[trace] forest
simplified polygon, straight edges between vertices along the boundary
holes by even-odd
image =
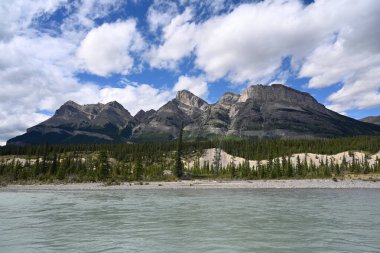
[[[362,151],[372,155],[380,151],[380,136],[360,136],[341,138],[305,140],[234,140],[222,138],[209,141],[185,141],[180,137],[173,141],[161,143],[88,145],[84,144],[72,145],[0,146],[0,183],[5,184],[15,182],[22,183],[45,182],[104,182],[110,184],[115,184],[127,181],[167,181],[193,179],[221,179],[226,180],[245,179],[256,180],[254,179],[323,178],[338,177],[348,173],[364,174],[369,173],[380,173],[380,156],[372,166],[365,160],[350,163],[344,162],[340,165],[334,164],[326,160],[318,167],[305,161],[298,159],[295,165],[288,161],[291,154],[300,153],[333,154],[345,151]],[[232,164],[221,169],[214,163],[199,164],[195,162],[193,168],[185,168],[183,159],[195,159],[201,156],[204,150],[211,148],[218,148],[232,155],[246,159],[246,161],[238,166]],[[269,162],[254,169],[249,166],[248,160],[268,160]]]

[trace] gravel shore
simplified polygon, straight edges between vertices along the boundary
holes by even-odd
[[[268,189],[272,188],[285,189],[304,189],[308,188],[323,189],[339,189],[362,188],[375,188],[380,189],[380,181],[345,180],[340,180],[336,182],[330,179],[313,179],[309,180],[258,180],[236,181],[213,181],[199,180],[189,181],[167,182],[127,182],[117,185],[106,186],[102,183],[85,183],[63,184],[43,184],[21,185],[8,185],[4,187],[0,187],[0,191],[33,191],[37,190],[56,191],[65,191],[96,190],[122,190],[163,189],[247,189]]]

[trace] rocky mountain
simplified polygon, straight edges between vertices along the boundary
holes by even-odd
[[[45,143],[54,144],[77,143],[105,143],[126,142],[131,136],[132,130],[136,125],[136,121],[124,107],[116,101],[105,104],[80,105],[72,101],[68,101],[57,110],[53,117],[35,126],[28,129],[26,133],[9,140],[7,144],[23,145],[26,144],[41,144]]]
[[[364,118],[360,120],[360,121],[368,123],[377,124],[375,125],[380,125],[380,116],[370,116],[365,118]]]
[[[66,103],[58,109],[53,117],[27,130],[25,134],[9,140],[7,144],[14,144],[19,145],[45,143],[103,143],[161,141],[174,139],[178,134],[181,123],[184,123],[184,136],[188,138],[206,139],[215,136],[222,136],[229,135],[244,138],[319,138],[344,136],[380,134],[380,126],[359,121],[339,114],[326,108],[307,93],[301,92],[280,84],[274,84],[270,86],[257,85],[248,87],[242,94],[226,93],[214,104],[210,104],[186,90],[178,92],[175,98],[157,110],[139,111],[134,117],[117,102],[111,102],[107,104],[79,105],[71,101]]]

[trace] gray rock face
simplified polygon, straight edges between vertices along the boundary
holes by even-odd
[[[270,103],[268,102],[282,103],[280,102],[296,105],[300,105],[305,107],[309,107],[322,109],[325,107],[320,104],[311,96],[307,93],[301,92],[280,84],[272,84],[271,86],[257,85],[248,87],[239,98],[239,102],[246,102],[250,99],[259,103]]]
[[[96,127],[100,128],[104,127],[108,124],[111,124],[119,128],[124,128],[130,121],[135,122],[134,118],[130,114],[122,105],[115,101],[105,104],[97,103],[99,104],[79,105],[72,101],[68,101],[58,109],[53,117],[39,124],[38,126],[48,126],[50,127],[63,126],[71,128],[78,129],[90,127]]]
[[[360,120],[360,121],[373,124],[380,125],[380,116],[370,116],[365,118],[364,118]]]
[[[25,145],[26,144],[42,144],[87,143],[104,143],[125,142],[131,137],[133,127],[136,125],[136,121],[122,105],[115,101],[105,104],[100,104],[80,105],[72,101],[68,101],[57,110],[53,117],[33,127],[27,129],[27,133],[9,140],[7,144]]]
[[[145,123],[149,122],[150,119],[152,115],[154,115],[156,111],[152,109],[152,110],[147,111],[141,110],[134,116],[134,119],[138,122],[136,123],[142,124],[140,123]]]
[[[373,125],[350,118],[329,110],[319,103],[310,95],[279,84],[269,86],[257,85],[248,87],[242,94],[226,93],[214,104],[210,104],[188,91],[179,91],[175,98],[157,110],[141,111],[133,117],[118,102],[112,102],[107,104],[79,105],[71,101],[64,104],[52,118],[34,127],[28,129],[27,133],[9,140],[7,144],[67,143],[131,142],[157,141],[171,140],[177,137],[182,121],[185,127],[184,132],[186,137],[206,139],[214,135],[231,135],[239,137],[256,138],[318,138],[344,136],[380,134],[380,126]]]
[[[199,109],[200,110],[204,111],[208,109],[209,107],[208,103],[193,94],[189,91],[185,90],[184,90],[177,92],[176,99],[176,101],[180,104],[178,105],[186,106],[189,108]]]

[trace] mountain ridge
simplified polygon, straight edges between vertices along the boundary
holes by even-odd
[[[188,138],[205,139],[215,136],[233,136],[240,138],[320,138],[344,136],[380,134],[380,126],[359,121],[339,114],[328,109],[308,93],[302,92],[280,84],[272,84],[271,86],[259,85],[250,86],[241,94],[226,92],[215,104],[210,104],[187,90],[178,91],[175,97],[157,110],[139,111],[134,117],[119,102],[115,101],[104,104],[79,105],[73,101],[68,101],[61,106],[51,118],[39,124],[28,129],[26,133],[9,140],[6,145],[19,145],[48,143],[53,144],[80,143],[112,143],[158,141],[165,141],[174,139],[178,134],[182,121],[184,125],[184,136]]]
[[[361,119],[360,120],[360,121],[368,123],[377,124],[375,125],[380,125],[380,116],[368,116],[368,117]]]

